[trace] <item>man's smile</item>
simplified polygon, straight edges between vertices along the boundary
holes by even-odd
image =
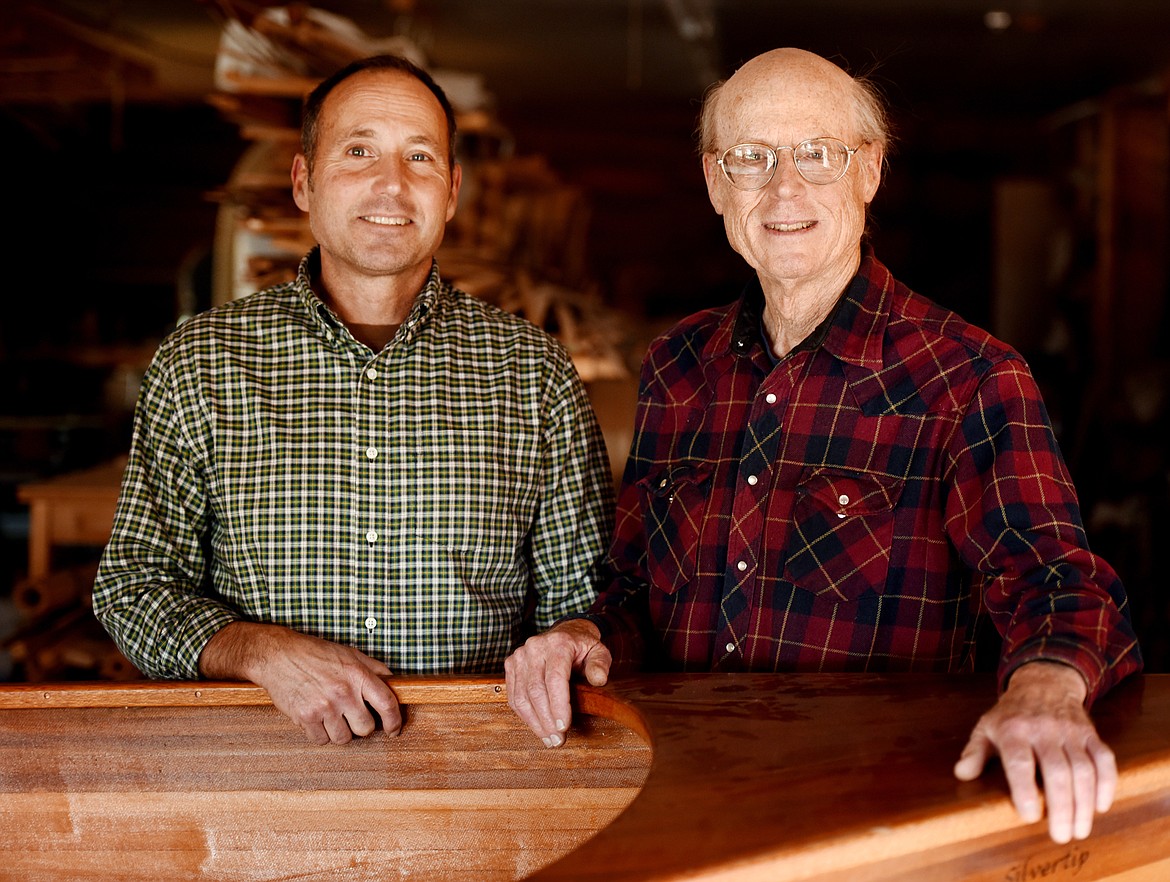
[[[790,223],[776,222],[764,223],[765,229],[781,232],[793,232],[811,229],[817,222],[809,220]]]

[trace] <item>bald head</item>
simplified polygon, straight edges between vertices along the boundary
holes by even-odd
[[[836,65],[816,54],[795,48],[780,48],[758,55],[740,67],[730,79],[712,86],[706,93],[700,119],[700,148],[702,152],[714,151],[720,142],[720,126],[747,102],[763,93],[782,93],[801,100],[804,105],[822,107],[843,106],[851,122],[852,132],[834,135],[852,135],[856,140],[876,143],[885,148],[889,138],[887,118],[883,103],[875,88],[866,79],[853,77]]]

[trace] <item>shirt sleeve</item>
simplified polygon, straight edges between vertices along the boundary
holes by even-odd
[[[128,659],[150,677],[197,679],[199,654],[216,631],[241,617],[232,608],[207,596],[212,519],[207,490],[207,473],[177,401],[179,397],[168,368],[168,348],[165,342],[145,375],[136,409],[133,439],[116,512],[111,539],[102,556],[94,589],[94,613]]]
[[[613,484],[601,430],[579,377],[566,353],[558,349],[559,358],[550,358],[553,369],[545,390],[543,442],[542,495],[530,536],[531,564],[537,595],[534,623],[539,630],[545,630],[561,618],[587,609],[596,597],[602,561],[609,541],[613,515]]]
[[[1024,361],[1012,357],[996,364],[982,377],[947,452],[950,490],[946,505],[946,530],[962,561],[975,572],[983,604],[1003,639],[999,676],[1002,689],[1013,671],[1024,663],[1040,660],[1060,662],[1076,668],[1088,683],[1088,705],[1130,673],[1140,670],[1142,664],[1124,587],[1112,566],[1089,550],[1076,493],[1061,454],[1038,388]]]

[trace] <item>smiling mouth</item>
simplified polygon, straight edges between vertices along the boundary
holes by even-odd
[[[395,226],[404,226],[412,223],[408,218],[370,215],[365,216],[360,216],[362,220],[378,225]]]
[[[816,221],[803,221],[792,223],[783,223],[777,222],[764,224],[765,228],[771,230],[781,232],[795,232],[810,229],[815,225]]]

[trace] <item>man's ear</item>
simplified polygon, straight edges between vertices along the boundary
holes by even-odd
[[[462,178],[462,166],[458,163],[454,163],[451,172],[451,186],[448,205],[445,219],[449,222],[454,215],[458,204],[458,198],[461,186]]]
[[[302,211],[308,212],[309,206],[307,194],[310,186],[308,166],[305,157],[300,152],[294,156],[291,169],[292,192],[295,203]]]
[[[714,153],[706,152],[702,154],[702,167],[710,201],[718,215],[722,216],[724,212],[722,206],[722,195],[725,188],[721,185],[725,182]]]
[[[863,146],[854,157],[860,159],[865,178],[863,186],[864,201],[867,205],[872,202],[876,195],[881,182],[881,176],[884,157],[884,149],[881,143],[872,142]]]

